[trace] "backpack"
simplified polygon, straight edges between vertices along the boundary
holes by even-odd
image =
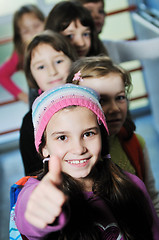
[[[30,177],[31,176],[25,176],[19,180],[14,184],[11,186],[10,191],[10,212],[9,229],[9,239],[12,240],[27,240],[27,239],[24,235],[20,234],[20,233],[17,228],[15,222],[15,207],[18,196],[23,187]]]

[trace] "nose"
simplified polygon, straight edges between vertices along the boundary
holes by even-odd
[[[87,149],[84,143],[85,142],[81,140],[83,139],[78,139],[80,140],[74,140],[72,144],[71,143],[72,147],[72,153],[77,155],[81,155],[85,153],[86,153]]]
[[[80,34],[78,37],[77,35],[74,39],[74,40],[73,44],[77,47],[83,47],[85,44],[85,42],[82,36]]]
[[[94,19],[99,18],[99,14],[98,11],[94,10],[92,13],[92,16]]]
[[[32,38],[39,32],[36,32],[36,31],[33,26],[31,29],[30,27],[30,35]]]
[[[48,67],[48,72],[49,76],[53,76],[57,74],[57,70],[55,65],[53,64]]]
[[[112,101],[109,103],[108,112],[109,114],[113,113],[120,112],[120,108],[116,102],[117,101]]]

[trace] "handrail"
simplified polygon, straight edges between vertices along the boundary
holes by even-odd
[[[12,41],[12,37],[8,37],[4,38],[0,38],[0,45],[6,44]]]
[[[21,100],[15,99],[14,100],[4,101],[5,102],[0,102],[0,106],[2,106],[14,103],[19,101]],[[142,71],[143,69],[143,67],[141,66],[133,69],[128,70],[129,72]]]
[[[15,132],[20,130],[20,128],[15,128],[17,129],[7,130],[9,131],[0,132],[0,136],[10,133]]]
[[[145,94],[140,96],[134,97],[129,99],[129,101],[133,101],[145,98],[148,98],[149,97],[147,93]]]
[[[107,16],[109,16],[124,12],[134,11],[138,8],[137,7],[136,5],[133,5],[129,6],[129,7],[114,11],[110,12],[107,13]],[[12,41],[12,37],[8,37],[4,38],[0,38],[0,45],[5,44]]]
[[[5,105],[14,103],[19,101],[21,100],[15,99],[14,100],[4,101],[5,102],[0,102],[0,106],[4,106]]]
[[[128,12],[137,10],[137,6],[136,5],[133,5],[129,6],[129,7],[114,11],[110,12],[107,13],[106,16],[109,16],[117,14],[124,12]]]
[[[128,70],[129,72],[142,71],[143,69],[143,67],[142,66]]]
[[[129,99],[129,101],[133,101],[145,98],[148,98],[148,94],[144,94],[144,95],[132,98]],[[0,136],[10,133],[18,131],[20,131],[20,128],[15,128],[17,129],[7,130],[9,131],[0,132]]]

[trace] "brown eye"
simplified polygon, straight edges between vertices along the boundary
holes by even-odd
[[[65,135],[62,135],[58,137],[58,140],[64,141],[68,139],[67,138]]]

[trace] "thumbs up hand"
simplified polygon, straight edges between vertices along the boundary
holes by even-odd
[[[25,216],[28,222],[35,226],[39,228],[44,228],[49,224],[53,223],[55,220],[60,214],[61,213],[63,204],[66,202],[67,198],[63,192],[59,189],[59,187],[62,181],[61,172],[61,161],[58,157],[54,156],[51,156],[49,162],[49,171],[43,178],[34,190],[31,195],[26,208]]]

